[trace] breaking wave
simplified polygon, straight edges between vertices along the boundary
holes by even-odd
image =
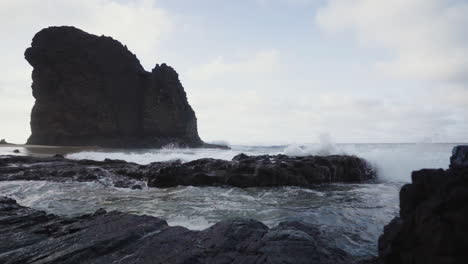
[[[355,155],[364,158],[377,168],[379,177],[382,181],[393,182],[409,182],[411,171],[423,168],[447,168],[452,148],[457,144],[334,144],[330,141],[326,140],[319,144],[310,144],[279,146],[231,146],[231,150],[211,149],[169,149],[123,150],[113,150],[87,151],[69,154],[66,157],[73,159],[82,159],[103,160],[107,158],[112,159],[120,159],[141,164],[148,164],[152,162],[157,162],[175,160],[180,160],[186,162],[202,158],[213,158],[217,159],[230,160],[237,154],[244,153],[249,155],[282,154],[293,156],[320,155],[329,155],[342,154]]]

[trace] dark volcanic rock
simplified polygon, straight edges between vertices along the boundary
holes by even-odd
[[[60,217],[18,205],[14,200],[0,196],[0,263],[11,264],[38,263],[130,263],[134,264],[143,263],[247,263],[306,263],[329,264],[351,263],[352,259],[347,253],[330,245],[330,241],[324,238],[318,229],[311,225],[300,222],[283,222],[271,229],[258,221],[237,219],[222,222],[202,231],[192,231],[182,227],[171,227],[163,220],[148,216],[139,216],[117,212],[107,212],[101,209],[90,215],[72,218]]]
[[[211,159],[201,159],[186,163],[180,163],[165,167],[155,172],[149,180],[148,185],[158,187],[171,187],[179,185],[194,185],[198,186],[211,185],[227,185],[239,187],[262,187],[285,186],[309,186],[315,184],[338,182],[360,182],[375,178],[375,172],[365,160],[352,156],[319,156],[291,157],[283,155],[248,156],[244,154],[240,154],[230,161]]]
[[[137,181],[147,181],[149,187],[171,187],[181,185],[204,186],[226,185],[238,187],[308,186],[316,184],[339,182],[361,182],[375,178],[375,172],[365,160],[352,156],[324,156],[290,157],[282,155],[270,156],[248,156],[241,153],[231,161],[211,159],[201,159],[185,163],[179,161],[167,162],[157,162],[146,165],[140,165],[119,160],[94,161],[90,160],[69,160],[59,156],[47,158],[0,156],[0,181],[17,180],[80,181],[93,181],[103,179],[111,179],[116,187],[141,189]]]
[[[112,184],[116,187],[125,188],[132,188],[140,183],[148,172],[147,166],[144,166],[133,163],[128,163],[124,161],[116,160],[95,161],[91,160],[72,160],[66,159],[61,156],[57,156],[45,158],[41,158],[26,156],[0,156],[0,181],[25,180],[35,180],[61,182],[72,181],[83,182],[98,181],[105,185]]]
[[[450,159],[450,167],[453,168],[468,168],[468,146],[466,145],[460,145],[462,146],[457,146],[453,149],[451,158]]]
[[[467,147],[463,146],[454,149],[449,170],[435,169],[424,169],[412,173],[412,183],[403,186],[400,192],[400,216],[395,218],[384,228],[384,233],[379,240],[379,256],[388,264],[410,264],[468,263],[468,184]]]
[[[203,144],[198,135],[195,113],[187,102],[186,94],[175,70],[166,64],[158,65],[150,73],[145,71],[136,57],[123,45],[110,37],[92,35],[73,27],[49,27],[36,34],[30,47],[25,52],[26,59],[33,67],[32,80],[33,95],[36,101],[31,114],[31,126],[32,134],[28,141],[29,144],[79,146],[138,147],[159,147],[169,144],[197,147]]]
[[[0,140],[0,144],[10,144],[8,143],[7,143],[5,139],[1,139],[3,140]]]

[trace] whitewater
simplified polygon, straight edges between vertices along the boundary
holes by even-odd
[[[71,159],[90,159],[94,160],[119,159],[142,164],[160,161],[180,160],[186,162],[202,158],[212,158],[229,160],[237,154],[244,153],[248,155],[281,154],[295,156],[345,154],[359,156],[369,161],[378,171],[378,179],[376,183],[354,184],[328,184],[310,188],[289,187],[273,188],[193,187],[179,187],[164,189],[146,188],[135,190],[116,188],[107,182],[82,183],[72,182],[62,183],[17,181],[0,183],[0,194],[15,198],[20,204],[56,214],[73,216],[93,212],[100,208],[161,217],[171,225],[179,225],[198,230],[206,228],[219,221],[237,217],[257,219],[271,227],[284,220],[300,220],[314,224],[335,242],[337,246],[355,255],[366,256],[375,254],[378,237],[382,232],[382,227],[398,214],[399,206],[398,194],[401,186],[410,181],[412,171],[424,168],[448,168],[452,148],[457,144],[339,144],[323,143],[281,146],[249,146],[233,145],[230,150],[214,149],[176,149],[178,148],[121,150],[115,149],[95,149],[70,153],[65,156]],[[20,149],[22,153],[27,153],[27,149]]]

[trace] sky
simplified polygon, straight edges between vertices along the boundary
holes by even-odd
[[[31,67],[24,59],[24,51],[30,44],[35,33],[47,26],[72,25],[94,34],[111,36],[126,45],[139,59],[146,70],[150,71],[156,64],[167,63],[177,70],[189,100],[197,115],[199,134],[206,141],[223,141],[233,144],[296,144],[317,142],[320,135],[327,134],[337,143],[462,142],[468,142],[468,14],[468,0],[177,0],[0,0],[0,59],[0,137],[16,143],[24,143],[30,134],[30,112],[34,102],[31,89]]]

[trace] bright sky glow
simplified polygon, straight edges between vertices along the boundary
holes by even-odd
[[[0,137],[13,142],[24,143],[30,134],[29,117],[34,100],[31,93],[31,68],[22,55],[35,33],[45,27],[55,25],[73,25],[91,33],[109,35],[127,45],[138,57],[146,69],[150,70],[157,63],[168,63],[178,71],[189,98],[198,118],[199,133],[204,140],[225,140],[233,144],[280,144],[316,142],[320,134],[327,133],[337,142],[468,142],[468,136],[468,20],[468,2],[459,0],[235,0],[34,0],[1,0],[0,5],[1,59],[0,66]]]

